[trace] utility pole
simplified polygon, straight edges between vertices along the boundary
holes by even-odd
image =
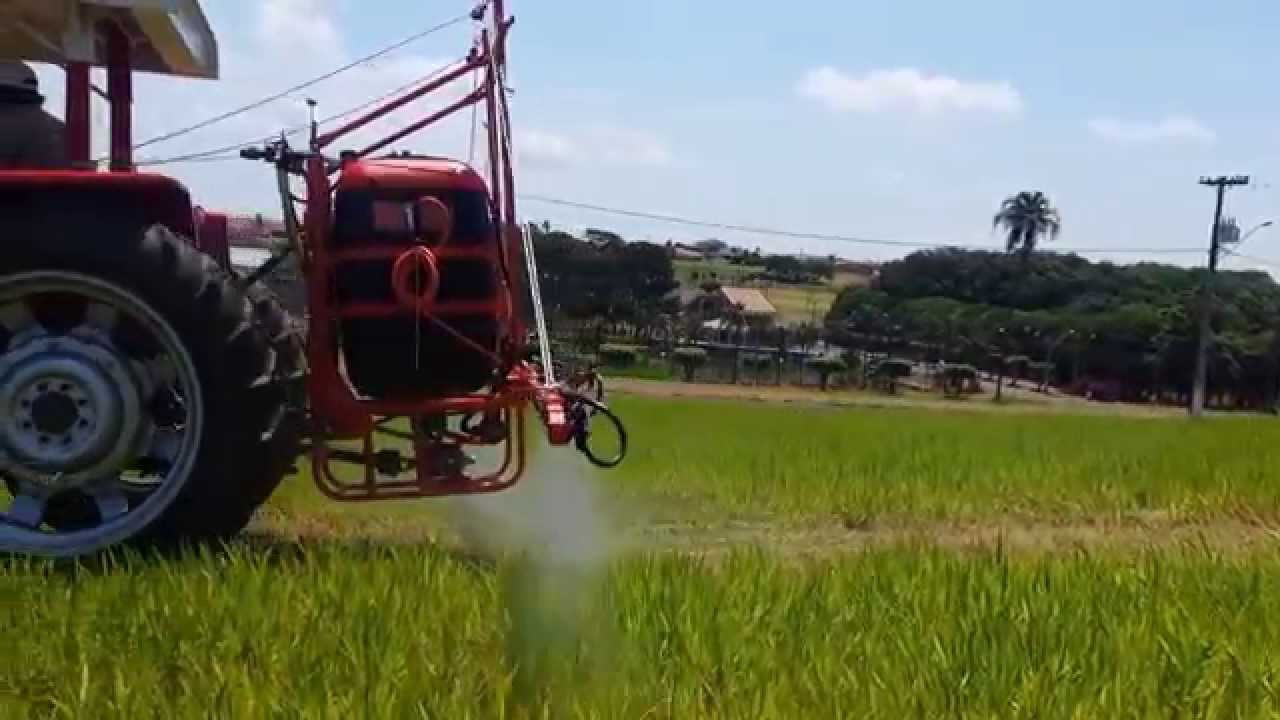
[[[1190,411],[1191,417],[1200,417],[1204,412],[1208,369],[1208,355],[1212,342],[1212,314],[1214,302],[1213,288],[1220,251],[1220,230],[1226,187],[1248,185],[1251,179],[1245,175],[1231,176],[1203,177],[1198,181],[1201,185],[1215,187],[1217,192],[1215,211],[1208,258],[1208,269],[1201,291],[1199,315],[1198,343]]]

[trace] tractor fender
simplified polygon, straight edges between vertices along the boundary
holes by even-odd
[[[208,211],[198,205],[194,210],[194,218],[196,226],[195,243],[197,249],[213,258],[224,270],[231,270],[231,261],[229,235],[229,216],[224,213]]]
[[[98,218],[114,227],[126,226],[140,229],[160,225],[199,246],[198,234],[189,192],[181,182],[165,176],[134,172],[114,173],[78,171],[0,171],[0,215],[8,226],[51,227],[87,216]],[[101,237],[129,237],[120,233],[103,233]],[[0,252],[5,241],[0,237]]]

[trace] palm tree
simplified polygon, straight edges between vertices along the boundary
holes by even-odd
[[[1047,236],[1051,239],[1056,238],[1060,231],[1061,226],[1059,213],[1052,205],[1047,197],[1040,191],[1025,191],[1005,199],[1001,205],[1000,211],[993,217],[993,228],[1002,228],[1007,234],[1007,252],[1011,254],[1016,252],[1024,258],[1029,257],[1034,251],[1041,238]]]

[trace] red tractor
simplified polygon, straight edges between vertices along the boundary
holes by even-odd
[[[90,67],[105,67],[111,123],[110,170],[0,171],[4,237],[0,258],[0,475],[10,499],[0,490],[0,553],[75,557],[113,546],[224,538],[238,533],[305,454],[317,486],[333,500],[354,501],[497,492],[515,485],[526,468],[525,416],[538,416],[552,445],[575,444],[595,464],[612,468],[626,451],[621,423],[601,402],[555,382],[529,234],[516,219],[505,49],[512,22],[500,0],[482,2],[471,14],[481,31],[465,59],[343,126],[324,133],[313,123],[305,149],[291,148],[285,138],[241,154],[274,165],[291,249],[306,281],[305,335],[258,280],[266,270],[239,275],[229,267],[225,216],[194,208],[186,188],[171,178],[136,171],[130,132],[133,71],[216,78],[217,44],[197,0],[10,0],[0,11],[0,57],[58,63],[66,69],[67,149],[76,168],[94,167],[90,157]],[[487,117],[488,178],[461,161],[380,152],[392,143],[477,104]],[[462,98],[360,151],[328,152],[340,139],[460,80],[475,81]],[[589,443],[590,421],[603,418],[615,424],[622,442],[615,457],[596,457]],[[539,343],[531,353],[529,323]]]

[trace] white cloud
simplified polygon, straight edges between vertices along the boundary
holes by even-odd
[[[666,167],[675,164],[675,154],[663,139],[649,131],[614,125],[597,124],[572,129],[567,132],[555,132],[532,128],[520,130],[516,137],[516,145],[523,161],[534,166],[555,166],[590,165],[616,167]]]
[[[1088,126],[1091,132],[1101,138],[1110,142],[1126,144],[1143,144],[1185,141],[1203,143],[1213,143],[1216,139],[1216,134],[1211,130],[1192,118],[1179,115],[1172,115],[1155,122],[1135,122],[1109,118],[1096,118],[1089,121]]]
[[[334,18],[331,0],[263,0],[259,12],[257,35],[264,47],[293,52],[299,49],[295,43],[303,43],[305,51],[329,51],[342,46],[341,37]]]
[[[659,167],[668,166],[674,163],[674,155],[663,139],[647,131],[611,125],[600,125],[588,128],[585,136],[593,155],[604,165]]]
[[[798,91],[801,96],[817,101],[833,110],[849,112],[872,113],[899,111],[930,115],[951,111],[980,112],[1007,115],[1021,113],[1023,102],[1018,91],[1007,82],[971,82],[940,74],[930,75],[913,68],[883,69],[872,70],[862,75],[850,75],[828,65],[808,71],[799,83]]]
[[[570,139],[557,133],[535,129],[524,129],[516,132],[514,139],[519,157],[523,162],[537,166],[553,166],[560,167],[573,164],[578,158],[578,149]]]

